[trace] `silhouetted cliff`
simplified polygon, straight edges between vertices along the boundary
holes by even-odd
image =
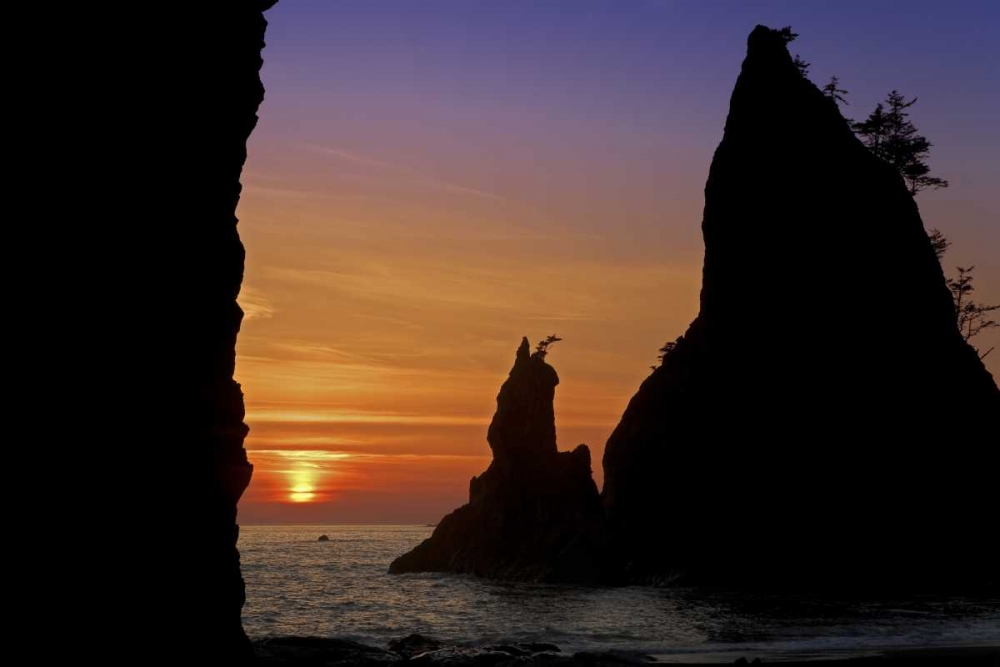
[[[35,431],[23,471],[45,470],[44,496],[30,520],[40,535],[10,541],[30,550],[30,570],[15,567],[27,604],[15,604],[27,632],[15,634],[44,650],[49,661],[61,662],[60,650],[74,660],[99,637],[114,636],[98,650],[101,664],[236,664],[253,656],[240,624],[244,593],[237,550],[236,504],[252,473],[242,444],[247,431],[241,389],[233,379],[236,337],[243,317],[236,302],[243,274],[244,251],[237,233],[236,211],[248,141],[264,92],[259,75],[265,28],[264,11],[274,0],[222,0],[210,3],[131,3],[124,12],[118,4],[68,3],[62,6],[24,5],[40,16],[13,21],[25,29],[36,28],[39,57],[14,68],[33,84],[26,108],[31,124],[15,123],[32,159],[15,169],[36,184],[30,195],[31,241],[13,243],[26,268],[15,291],[32,309],[17,318],[30,343],[18,349],[24,380],[16,383],[23,404],[11,410]]]
[[[599,555],[603,518],[599,494],[592,478],[589,448],[582,444],[571,452],[557,452],[553,403],[558,377],[555,371],[541,356],[532,355],[526,338],[518,349],[514,366],[498,394],[496,411],[486,436],[494,456],[488,469],[470,482],[470,501],[441,520],[430,538],[393,562],[389,572],[445,571],[505,579],[596,581],[604,576]]]
[[[180,532],[171,539],[180,540],[177,569],[185,574],[187,586],[170,594],[189,594],[184,617],[201,641],[222,655],[249,654],[249,646],[241,626],[241,610],[245,596],[237,549],[237,503],[250,480],[252,469],[243,446],[248,429],[244,422],[244,403],[240,385],[234,381],[235,346],[243,315],[236,301],[242,281],[245,251],[238,235],[235,212],[241,193],[240,175],[247,155],[246,142],[257,121],[256,113],[265,93],[259,77],[265,25],[261,10],[273,4],[273,0],[232,4],[216,24],[201,16],[190,19],[205,31],[205,39],[183,45],[199,58],[204,76],[189,79],[188,96],[177,103],[179,114],[195,114],[190,156],[184,172],[188,190],[170,193],[176,206],[189,208],[173,222],[169,243],[176,251],[175,262],[184,269],[174,278],[182,309],[171,315],[180,331],[175,343],[181,352],[168,374],[154,379],[174,385],[177,408],[169,412],[162,427],[176,438],[165,454],[175,470],[174,493],[185,500],[178,503]]]
[[[759,25],[749,37],[747,55],[734,90],[723,139],[714,156],[705,192],[703,231],[706,247],[700,312],[673,352],[641,386],[606,445],[604,496],[613,536],[628,578],[648,581],[682,574],[688,582],[745,585],[923,587],[977,585],[995,577],[1000,558],[988,534],[997,514],[996,481],[1000,392],[978,357],[958,334],[951,298],[914,201],[896,171],[876,158],[854,137],[836,104],[799,73],[779,35]]]
[[[115,268],[116,283],[134,285],[141,298],[115,299],[112,292],[100,292],[100,298],[129,315],[129,325],[115,333],[116,344],[140,346],[137,355],[125,347],[114,352],[131,366],[129,374],[113,375],[119,386],[109,407],[113,416],[96,437],[121,429],[130,441],[117,464],[130,469],[128,494],[119,493],[111,513],[92,517],[118,523],[117,530],[156,536],[130,566],[144,571],[122,583],[134,590],[139,604],[121,607],[143,625],[148,650],[163,658],[160,637],[184,635],[208,662],[234,664],[253,655],[240,623],[244,592],[237,549],[237,502],[250,481],[252,469],[243,446],[246,433],[242,387],[234,380],[235,348],[243,314],[236,302],[243,277],[245,252],[237,231],[236,213],[248,137],[255,126],[264,91],[259,75],[266,23],[262,13],[274,0],[226,1],[195,9],[165,7],[134,38],[143,45],[121,50],[118,59],[137,58],[137,73],[124,84],[139,101],[120,114],[138,125],[122,132],[136,148],[119,158],[126,180],[115,185],[115,196],[140,198],[131,210],[131,229],[119,237],[116,254],[102,261]],[[144,420],[139,430],[124,429],[122,420],[137,416]],[[166,63],[154,67],[146,52],[158,52]],[[133,506],[137,516],[127,520],[121,515]]]

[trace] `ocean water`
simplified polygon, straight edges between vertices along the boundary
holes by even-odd
[[[664,658],[713,654],[798,655],[832,652],[863,652],[882,648],[1000,644],[1000,600],[923,598],[903,601],[821,600],[804,597],[740,595],[672,588],[633,587],[615,588],[490,582],[466,576],[427,574],[393,576],[386,573],[391,560],[429,536],[432,528],[420,526],[242,526],[239,544],[248,594],[242,621],[251,638],[282,635],[307,635],[344,638],[379,646],[414,632],[471,646],[513,642],[551,642],[568,652],[617,649],[641,651]],[[329,542],[316,541],[321,533],[329,536]]]

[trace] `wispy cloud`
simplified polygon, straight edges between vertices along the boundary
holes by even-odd
[[[457,185],[441,181],[431,180],[418,180],[413,183],[452,192],[474,195],[480,197],[498,200],[502,200],[502,196],[479,189]]]
[[[502,263],[490,256],[482,257],[477,265],[453,264],[430,257],[396,257],[376,259],[340,254],[336,267],[269,266],[265,269],[268,280],[322,289],[329,299],[334,293],[351,302],[370,304],[374,312],[390,312],[398,319],[409,321],[426,317],[430,310],[467,317],[472,314],[500,316],[508,320],[547,322],[589,322],[620,308],[639,307],[648,295],[639,293],[634,286],[641,285],[657,288],[675,285],[688,277],[678,266],[549,259],[544,264],[530,261]]]
[[[309,150],[333,157],[348,162],[359,165],[397,172],[395,178],[406,184],[421,186],[461,194],[496,200],[503,200],[502,196],[477,188],[453,183],[438,179],[427,178],[421,175],[422,171],[403,164],[389,162],[373,158],[340,148],[308,143],[303,145]]]
[[[352,163],[381,168],[390,168],[394,166],[390,163],[372,158],[334,147],[329,147],[311,143],[304,145],[307,149],[335,157]]]
[[[243,285],[240,291],[237,301],[244,313],[244,320],[247,321],[258,318],[263,319],[271,318],[274,314],[275,310],[271,303],[263,294],[260,290],[247,285]]]
[[[591,319],[597,300],[581,290],[569,290],[557,295],[538,289],[538,285],[546,285],[545,271],[522,266],[519,274],[502,268],[481,266],[475,267],[441,265],[431,261],[401,258],[393,262],[345,259],[337,269],[286,267],[267,267],[268,278],[278,281],[319,286],[364,302],[384,304],[395,308],[397,316],[404,311],[431,307],[450,311],[506,313],[541,320],[578,321]]]
[[[489,417],[454,415],[416,414],[406,414],[370,411],[308,408],[270,409],[266,408],[247,410],[246,421],[252,423],[257,421],[268,422],[319,423],[340,423],[351,424],[370,423],[395,424],[469,425],[487,425]]]
[[[272,456],[287,460],[311,462],[332,461],[336,461],[354,458],[355,454],[340,451],[318,450],[295,450],[273,449],[259,449],[257,450],[252,450],[254,455],[263,456]]]

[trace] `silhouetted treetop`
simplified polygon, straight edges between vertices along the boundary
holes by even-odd
[[[799,35],[793,32],[790,25],[781,28],[774,31],[783,41],[786,45],[790,43],[796,39]]]
[[[971,295],[975,290],[973,283],[973,276],[974,266],[967,267],[957,267],[959,274],[957,278],[948,280],[948,286],[952,293],[955,304],[957,326],[964,339],[969,342],[983,331],[1000,326],[1000,322],[994,319],[991,313],[1000,310],[1000,304],[988,304],[978,303],[972,299]],[[984,353],[979,353],[979,349],[974,347],[981,358],[985,358],[994,349],[991,348]]]
[[[805,61],[799,54],[795,54],[793,61],[799,72],[803,76],[807,76],[809,67],[811,66],[811,63]]]
[[[664,361],[673,351],[682,340],[684,336],[682,336],[673,341],[665,343],[658,351],[659,353],[657,360],[663,363]]]
[[[798,33],[792,32],[791,26],[786,26],[780,29],[771,31],[779,37],[786,46],[798,37]],[[799,54],[795,54],[793,61],[795,65],[803,76],[807,75],[808,69],[811,64],[803,60]]]
[[[536,346],[533,356],[543,359],[545,358],[551,346],[563,339],[554,334],[553,334],[540,341]]]
[[[907,101],[898,91],[892,90],[883,103],[879,102],[867,119],[853,123],[852,128],[866,146],[877,156],[897,169],[903,177],[912,196],[924,189],[949,187],[946,180],[929,175],[930,169],[926,162],[932,145],[927,138],[919,133],[909,117],[908,109],[916,103],[917,97]]]
[[[951,243],[940,230],[933,228],[928,234],[932,247],[938,260],[941,261],[951,244]]]
[[[830,82],[823,86],[822,90],[826,96],[835,101],[838,105],[841,104],[847,105],[846,97],[848,91],[839,87],[839,78],[836,76],[831,76]]]
[[[956,325],[963,338],[976,350],[982,360],[994,349],[992,348],[981,354],[977,347],[970,342],[983,331],[1000,326],[1000,322],[994,320],[991,313],[1000,310],[1000,304],[985,304],[974,301],[970,296],[975,290],[973,282],[974,266],[958,267],[958,277],[947,279],[947,285],[952,294],[955,310]],[[939,262],[941,262],[951,243],[940,230],[933,229],[927,234]]]

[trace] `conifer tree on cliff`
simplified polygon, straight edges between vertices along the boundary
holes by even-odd
[[[993,313],[1000,310],[1000,304],[989,304],[976,302],[970,297],[975,288],[973,281],[974,266],[969,267],[956,267],[959,273],[957,278],[947,278],[947,284],[951,292],[955,308],[956,323],[963,338],[972,345],[982,360],[995,349],[993,347],[981,353],[971,340],[984,331],[1000,327],[1000,321],[993,319]],[[951,244],[939,229],[931,229],[928,234],[932,247],[939,261],[943,263],[943,258]]]
[[[908,100],[898,91],[892,90],[883,102],[878,103],[867,119],[860,121],[848,121],[852,129],[874,154],[897,169],[903,177],[912,197],[927,188],[945,188],[949,186],[948,180],[930,175],[930,168],[927,161],[932,143],[919,132],[909,117],[909,109],[917,102],[917,98]],[[1000,309],[1000,304],[976,303],[970,296],[974,289],[972,267],[958,267],[959,275],[955,278],[947,278],[947,284],[952,294],[955,305],[956,325],[967,343],[985,330],[1000,327],[1000,321],[993,319],[993,314]],[[834,75],[821,91],[838,105],[847,104],[847,90],[840,88],[840,79]],[[935,253],[940,263],[951,243],[938,229],[931,229],[928,235]],[[776,31],[787,46],[798,37],[789,25]],[[804,77],[808,74],[809,64],[796,53],[794,63]],[[675,344],[669,342],[660,352],[658,359],[661,363]],[[981,359],[991,353],[993,348],[981,352],[974,346]]]
[[[551,346],[563,339],[553,334],[538,343],[533,354],[533,356],[544,360],[548,353]]]
[[[952,293],[956,312],[956,319],[959,330],[965,340],[971,344],[971,340],[985,330],[1000,327],[1000,322],[992,318],[993,314],[1000,309],[1000,304],[988,304],[976,302],[971,298],[971,294],[975,289],[973,282],[973,273],[974,267],[957,267],[959,274],[957,278],[948,279],[948,286]],[[979,348],[973,345],[982,360],[993,351],[992,347],[984,352],[980,352]]]
[[[883,103],[879,103],[866,120],[852,123],[852,129],[873,153],[899,170],[906,182],[912,196],[927,188],[948,188],[948,181],[929,175],[930,169],[926,162],[932,144],[920,133],[909,119],[908,109],[916,103],[917,98],[908,101],[897,91],[893,90]],[[970,298],[974,289],[972,272],[974,267],[958,267],[959,276],[946,279],[955,305],[956,324],[964,339],[972,345],[972,339],[986,330],[1000,327],[1000,323],[992,317],[1000,308],[1000,304],[979,303]],[[951,243],[938,229],[931,229],[928,235],[938,260],[942,260]],[[838,81],[835,76],[824,89],[825,93],[835,99],[838,92]],[[981,359],[992,353],[993,347],[983,352],[973,344]]]
[[[932,145],[928,139],[919,133],[909,117],[908,109],[916,103],[917,97],[907,101],[905,97],[894,89],[888,95],[884,103],[880,102],[866,120],[852,123],[852,128],[862,141],[874,154],[893,166],[902,174],[912,196],[927,188],[948,188],[948,181],[930,175],[930,168],[926,162]]]
[[[798,33],[792,32],[791,26],[786,26],[776,31],[778,35],[786,45],[789,44],[798,37]],[[799,54],[795,54],[793,61],[802,76],[807,76],[809,67],[811,66],[811,63],[806,62]]]
[[[831,76],[831,78],[827,84],[823,86],[822,90],[826,96],[833,100],[839,105],[844,104],[844,105],[849,104],[846,99],[848,91],[839,87],[840,84],[838,76]]]

